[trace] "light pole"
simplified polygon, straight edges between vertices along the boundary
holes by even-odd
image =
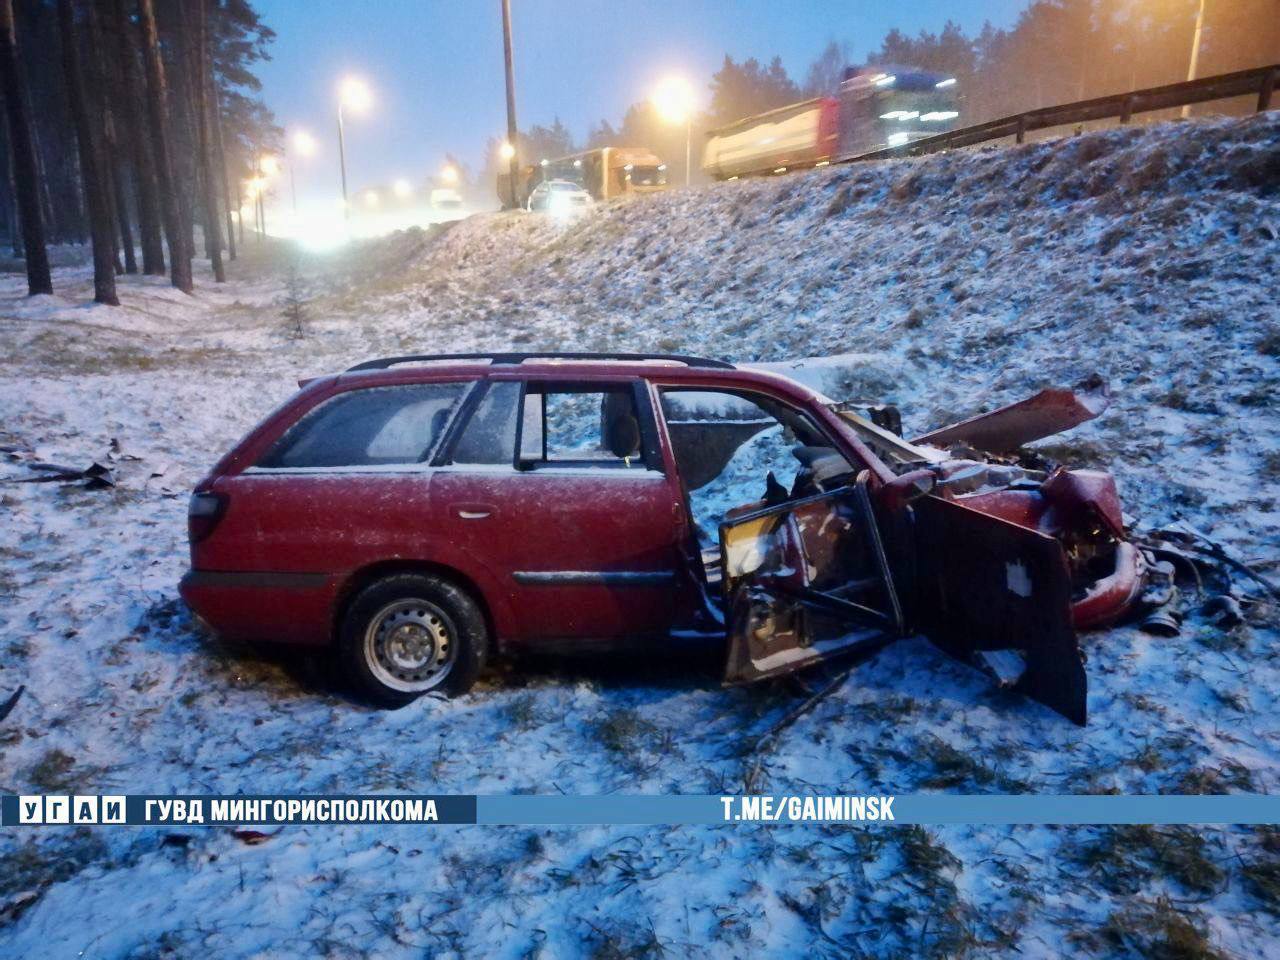
[[[259,188],[258,193],[260,209],[260,218],[262,226],[262,234],[265,238],[266,229],[265,216],[265,192],[271,178],[275,177],[280,171],[280,160],[275,155],[267,154],[260,157],[258,174]]]
[[[1199,0],[1197,15],[1194,30],[1187,78],[1188,82],[1196,79],[1199,52],[1205,14],[1206,0]],[[1185,119],[1190,117],[1190,104],[1184,104],[1181,110],[1181,117]]]
[[[310,157],[315,153],[316,143],[313,137],[307,131],[299,130],[294,133],[292,140],[294,151],[288,158],[292,206],[293,211],[296,216],[297,208],[295,172],[296,161],[293,157]]]
[[[665,79],[657,86],[651,99],[652,104],[664,120],[674,124],[683,123],[686,127],[686,162],[685,166],[686,180],[686,188],[691,182],[691,133],[694,104],[694,94],[691,85],[682,77],[670,77]]]
[[[501,10],[503,31],[507,121],[507,140],[502,149],[502,154],[508,161],[511,208],[518,206],[516,194],[519,165],[517,149],[517,123],[516,116],[510,0],[501,0]]]
[[[337,126],[342,194],[344,218],[349,219],[350,213],[348,198],[347,178],[345,154],[344,108],[350,108],[359,112],[367,109],[371,98],[367,85],[359,78],[348,77],[339,85],[337,113]]]

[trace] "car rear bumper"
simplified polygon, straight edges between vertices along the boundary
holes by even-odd
[[[320,645],[330,642],[335,580],[329,574],[223,571],[205,571],[192,569],[180,580],[179,593],[195,614],[216,633],[229,639]]]

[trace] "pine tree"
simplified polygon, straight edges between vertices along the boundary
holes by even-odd
[[[89,211],[90,229],[93,253],[95,302],[117,305],[114,233],[108,194],[104,179],[104,168],[87,102],[71,0],[58,0],[57,9],[64,73],[76,135],[83,187]]]
[[[225,282],[226,276],[221,256],[222,242],[220,215],[218,208],[214,170],[207,76],[209,67],[206,0],[190,0],[194,8],[191,19],[194,53],[194,75],[192,85],[195,97],[195,117],[198,130],[198,157],[199,179],[202,187],[206,244],[216,282]]]
[[[165,275],[165,266],[160,207],[153,159],[145,122],[139,105],[143,100],[144,94],[124,0],[110,0],[108,14],[110,33],[107,44],[114,50],[118,86],[122,137],[130,145],[132,157],[133,188],[137,203],[139,230],[142,252],[142,272],[148,275]]]
[[[173,161],[169,125],[168,97],[164,66],[160,53],[153,0],[138,0],[140,37],[146,76],[146,100],[152,146],[170,261],[172,286],[191,294],[193,287],[189,233],[184,228]]]

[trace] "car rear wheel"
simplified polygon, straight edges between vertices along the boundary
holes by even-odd
[[[471,687],[484,664],[488,648],[487,628],[479,607],[465,591],[447,580],[423,574],[398,574],[378,581],[360,591],[351,604],[340,627],[339,652],[347,673],[359,692],[379,705],[392,708],[406,705],[427,692],[438,692],[455,697]]]

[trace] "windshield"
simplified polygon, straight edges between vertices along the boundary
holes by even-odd
[[[633,166],[629,174],[632,185],[664,185],[666,181],[666,170],[657,166]]]
[[[945,459],[941,452],[928,447],[917,446],[878,426],[850,409],[846,403],[832,403],[827,406],[852,427],[859,439],[896,472],[900,472],[899,468],[912,467]]]

